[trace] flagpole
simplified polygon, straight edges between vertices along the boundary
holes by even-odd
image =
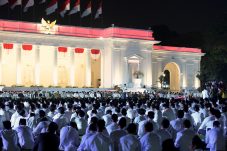
[[[92,27],[93,26],[92,21],[92,0],[90,0],[91,5],[91,9],[90,22],[90,27]]]

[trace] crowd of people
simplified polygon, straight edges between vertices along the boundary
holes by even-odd
[[[110,91],[106,92],[102,91],[92,92],[64,92],[60,93],[56,92],[0,92],[0,145],[3,151],[27,151],[31,150],[46,151],[55,151],[59,150],[66,151],[145,151],[200,151],[204,150],[217,151],[226,151],[227,121],[227,101],[221,97],[214,97],[201,92],[201,96],[176,93],[144,92],[120,92]]]

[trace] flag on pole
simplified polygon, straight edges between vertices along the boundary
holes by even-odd
[[[97,10],[95,17],[95,19],[99,18],[102,13],[102,1],[101,1],[98,9]]]
[[[22,5],[22,0],[8,0],[9,4],[11,9],[13,9],[18,5]]]
[[[8,3],[8,0],[0,0],[0,6],[2,6]]]
[[[60,8],[59,12],[60,12],[61,17],[65,17],[64,16],[68,9],[69,11],[70,9],[70,0],[64,0],[64,2]]]
[[[91,14],[91,2],[90,0],[84,12],[82,13],[81,18],[85,17]]]
[[[68,15],[71,15],[76,13],[80,11],[80,0],[76,0],[73,7],[69,13]]]
[[[22,11],[27,12],[28,8],[34,6],[34,0],[27,0],[27,2],[24,7],[24,10]]]
[[[40,0],[39,4],[42,4],[46,2],[46,0]]]
[[[51,0],[51,1],[48,6],[46,10],[46,15],[48,15],[54,13],[58,6],[57,4],[58,4],[57,0]]]

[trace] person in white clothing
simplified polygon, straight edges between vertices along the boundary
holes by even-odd
[[[85,145],[87,144],[85,144],[87,140],[90,136],[95,135],[97,131],[97,128],[96,123],[91,123],[88,128],[88,133],[84,134],[81,141],[79,146],[77,150],[78,151],[85,151]]]
[[[204,99],[209,98],[209,94],[207,89],[205,88],[202,92],[202,98]]]
[[[33,133],[36,138],[40,133],[44,133],[47,132],[49,124],[50,124],[50,122],[47,118],[43,118],[35,128],[34,127]]]
[[[179,151],[190,151],[192,147],[192,140],[195,135],[195,132],[194,131],[190,129],[191,125],[190,121],[188,120],[184,120],[183,124],[184,128],[183,130],[177,133],[177,136],[175,142],[175,146],[181,150]]]
[[[214,117],[215,111],[215,109],[211,108],[210,108],[209,112],[209,116],[204,119],[198,130],[199,133],[204,134],[205,134],[207,129],[207,125],[210,121],[214,121],[215,119],[215,115]]]
[[[88,124],[86,119],[85,118],[85,112],[81,110],[79,110],[78,113],[78,117],[76,117],[74,121],[77,125],[79,135],[81,136],[85,134]]]
[[[118,129],[118,123],[117,125],[118,119],[118,118],[117,114],[113,114],[111,117],[112,119],[112,123],[107,126],[106,127],[107,131],[109,134],[113,131]]]
[[[196,130],[197,130],[202,123],[202,122],[204,118],[204,117],[203,113],[199,112],[200,110],[200,109],[198,105],[196,105],[195,104],[194,109],[195,112],[191,114],[192,118],[194,119],[194,123],[193,123]]]
[[[174,120],[175,119],[175,115],[172,109],[170,107],[169,109],[169,104],[166,103],[164,104],[163,105],[164,110],[162,112],[162,116],[165,117],[170,121]]]
[[[133,121],[136,116],[136,112],[133,108],[133,104],[131,104],[133,103],[129,104],[129,109],[127,111],[127,117],[128,117]]]
[[[26,119],[20,119],[19,126],[15,128],[15,130],[17,133],[19,139],[19,143],[21,148],[27,150],[32,150],[34,145],[34,138],[32,133],[32,129],[30,127],[26,126]]]
[[[59,148],[60,150],[69,151],[75,151],[79,145],[80,141],[79,143],[79,135],[77,129],[76,123],[74,122],[70,122],[70,125],[68,126],[63,127],[60,131],[60,143]]]
[[[141,138],[145,133],[144,124],[145,126],[146,122],[151,122],[153,125],[153,131],[157,131],[159,129],[158,124],[153,121],[154,117],[154,112],[153,111],[149,111],[147,116],[147,120],[141,121],[138,126],[138,131],[137,135]]]
[[[144,115],[145,115],[145,110],[143,109],[138,109],[138,113],[139,115],[135,118],[134,123],[136,124],[140,124],[138,123],[142,121],[147,119],[146,118]]]
[[[220,122],[218,121],[214,121],[213,124],[213,128],[206,133],[206,140],[205,140],[207,144],[207,148],[211,149],[209,150],[212,151],[225,151],[225,139],[223,133],[223,131],[220,126]]]
[[[110,110],[106,110],[106,114],[102,116],[102,118],[105,122],[105,123],[107,127],[110,123],[111,125],[112,118],[111,120],[112,111]]]
[[[55,122],[58,126],[58,127],[59,132],[61,128],[65,126],[69,123],[69,119],[66,117],[64,113],[65,113],[65,111],[63,107],[59,107],[58,110],[58,114],[56,114],[53,118],[53,122]]]
[[[112,151],[113,149],[113,148],[110,138],[104,135],[103,136],[103,131],[105,128],[105,121],[103,119],[99,119],[101,120],[98,120],[97,125],[97,130],[99,130],[95,134],[90,136],[85,143],[85,147],[84,148],[85,150],[100,151]]]
[[[170,123],[168,119],[163,119],[162,124],[161,122],[161,127],[157,132],[156,130],[156,134],[160,136],[161,142],[161,143],[168,139],[172,139],[173,138],[171,134],[169,133],[168,129],[170,125]]]
[[[119,151],[141,151],[141,146],[140,142],[137,138],[136,135],[136,131],[137,127],[136,124],[132,123],[128,125],[127,130],[128,134],[120,138]]]
[[[141,151],[161,151],[161,141],[160,137],[156,134],[152,132],[153,130],[153,126],[151,122],[147,122],[144,127],[145,131],[145,133],[140,139],[141,147]]]
[[[182,110],[178,110],[177,113],[177,119],[171,121],[170,123],[172,127],[173,127],[176,132],[178,132],[182,130],[183,130],[183,123],[184,111]]]
[[[126,125],[126,119],[123,117],[119,120],[118,125],[119,129],[115,130],[110,133],[110,138],[113,144],[114,151],[118,151],[120,140],[120,138],[126,135],[127,135],[127,133],[124,129]]]
[[[0,131],[0,136],[2,140],[3,146],[2,150],[3,149],[5,151],[20,151],[20,149],[18,145],[19,141],[18,143],[19,140],[18,139],[17,132],[16,131],[11,129],[11,122],[9,121],[5,121],[3,122],[4,130]]]

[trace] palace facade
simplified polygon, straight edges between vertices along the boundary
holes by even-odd
[[[178,91],[182,88],[198,88],[200,83],[196,76],[200,70],[200,61],[203,54],[201,49],[195,48],[176,47],[170,46],[160,46],[158,41],[153,38],[153,32],[150,30],[142,30],[114,27],[103,29],[87,28],[81,27],[63,26],[57,25],[49,29],[39,24],[24,22],[0,20],[0,85],[9,86],[42,86],[47,87],[51,86],[70,87],[90,87],[111,88],[117,85],[121,85],[125,84],[129,87],[137,87],[144,86],[149,87],[154,86],[161,87],[160,80],[160,76],[167,70],[169,73],[169,86],[171,90]],[[139,75],[134,74],[139,71]]]

